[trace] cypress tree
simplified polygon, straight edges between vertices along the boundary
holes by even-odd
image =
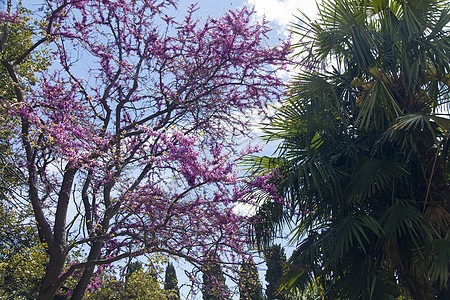
[[[133,261],[129,263],[126,270],[125,280],[127,281],[130,276],[135,272],[141,270],[143,267],[141,262],[137,261]]]
[[[255,264],[253,260],[250,260],[242,262],[239,277],[239,288],[240,300],[263,300],[262,287],[258,275],[257,269]]]
[[[208,256],[208,257],[203,270],[203,286],[202,288],[203,300],[221,300],[229,298],[229,292],[227,287],[225,283],[225,278],[222,269],[220,265],[220,261],[216,254],[212,254]]]
[[[164,289],[165,290],[169,292],[167,300],[177,300],[181,299],[180,296],[178,286],[178,282],[176,272],[174,267],[172,263],[168,263],[167,267],[166,268],[165,278]]]
[[[277,291],[279,287],[279,282],[284,272],[283,266],[286,261],[286,256],[284,250],[281,246],[276,244],[272,246],[266,251],[265,256],[266,263],[267,267],[265,278],[267,282],[266,296],[268,300],[283,300],[287,298]]]

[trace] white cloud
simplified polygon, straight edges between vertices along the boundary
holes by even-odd
[[[248,4],[255,7],[257,14],[261,16],[265,15],[266,19],[270,21],[274,22],[285,29],[287,29],[289,23],[296,21],[294,16],[299,16],[302,14],[297,10],[300,10],[307,15],[311,20],[317,13],[316,0],[251,0],[247,0]]]
[[[250,217],[256,214],[257,206],[249,204],[243,203],[237,203],[233,208],[233,212],[238,215],[249,217]]]

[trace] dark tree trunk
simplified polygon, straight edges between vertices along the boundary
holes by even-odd
[[[65,251],[61,247],[57,247],[60,249],[53,249],[53,255],[50,256],[50,260],[48,265],[46,271],[45,275],[41,284],[38,300],[53,300],[54,296],[58,290],[59,286],[55,285],[63,269],[66,258]]]
[[[67,256],[67,247],[68,249],[65,233],[66,235],[66,224],[67,212],[70,199],[70,193],[77,169],[78,168],[72,168],[69,163],[66,167],[59,194],[53,230],[53,236],[49,239],[42,241],[48,243],[48,251],[50,258],[43,281],[42,282],[38,300],[52,300],[59,287],[58,279],[62,272]]]
[[[71,299],[72,300],[81,300],[83,297],[88,285],[89,285],[91,279],[95,268],[95,265],[94,265],[84,269],[84,271],[73,292]],[[99,259],[101,254],[101,249],[103,245],[103,241],[98,241],[93,244],[93,245],[90,251],[87,262],[88,261],[95,261]]]

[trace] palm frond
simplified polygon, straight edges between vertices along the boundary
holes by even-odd
[[[437,239],[433,241],[431,245],[426,249],[430,250],[429,255],[427,270],[427,276],[433,281],[438,281],[443,288],[448,282],[449,276],[450,249],[450,237],[447,233],[447,236],[441,239]]]
[[[366,246],[370,241],[370,237],[374,235],[380,238],[383,233],[381,226],[375,218],[365,215],[361,215],[359,216],[348,216],[341,219],[336,223],[334,243],[333,244],[332,251],[335,253],[334,256],[341,257],[348,252],[350,248],[356,246],[366,253]]]
[[[361,109],[357,119],[360,120],[361,128],[368,130],[370,126],[374,126],[377,130],[386,128],[401,114],[401,110],[398,105],[392,94],[387,87],[383,80],[377,79],[372,85],[365,95],[365,96],[361,103]]]
[[[405,135],[405,133],[418,131],[423,132],[427,132],[432,138],[435,144],[439,144],[439,140],[444,136],[448,135],[450,131],[450,119],[439,116],[435,114],[420,113],[422,114],[410,114],[404,115],[398,118],[394,124],[390,127],[382,137],[380,141],[385,140],[389,140],[394,141]]]
[[[423,213],[416,207],[404,201],[398,200],[396,203],[385,210],[380,218],[380,222],[387,239],[397,240],[400,239],[409,239],[414,244],[415,248],[421,248],[428,244],[432,239],[432,233],[428,222],[425,218]]]
[[[366,158],[358,168],[357,172],[351,177],[353,178],[349,185],[349,193],[353,199],[360,200],[362,201],[380,192],[391,188],[394,178],[406,174],[406,170],[398,162],[386,160],[381,160],[373,158]]]

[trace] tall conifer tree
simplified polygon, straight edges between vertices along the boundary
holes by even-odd
[[[220,260],[216,254],[212,254],[208,256],[207,269],[202,270],[203,274],[203,286],[202,288],[203,300],[220,300],[229,298],[229,292],[227,287],[225,283],[225,278],[222,269],[220,265]]]
[[[265,277],[267,284],[266,295],[268,300],[278,299],[282,300],[286,298],[277,292],[278,288],[278,284],[284,272],[283,265],[286,261],[286,257],[284,249],[280,245],[276,244],[269,248],[266,252],[265,257],[266,261],[267,269]]]
[[[250,261],[244,261],[241,265],[239,281],[239,290],[240,300],[259,300],[264,299],[262,292],[262,287],[258,276],[258,272],[255,264],[252,260]]]
[[[178,300],[180,299],[180,295],[178,287],[178,282],[176,272],[174,267],[172,263],[169,263],[166,268],[165,281],[164,285],[164,289],[169,292],[168,299],[171,300]]]

